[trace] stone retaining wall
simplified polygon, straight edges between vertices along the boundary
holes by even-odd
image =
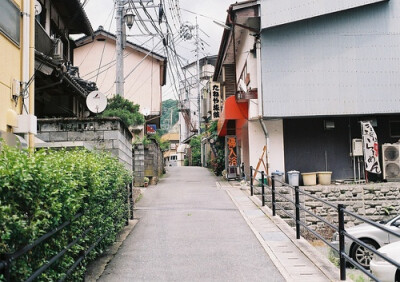
[[[314,186],[301,186],[300,190],[312,195],[319,199],[326,201],[337,207],[338,204],[343,204],[347,210],[374,221],[384,220],[400,213],[400,183],[393,182],[387,183],[352,184],[344,185],[334,185],[324,186],[320,185]],[[338,220],[337,208],[334,209],[311,197],[300,194],[300,202],[306,209],[332,223],[337,226]],[[303,211],[300,216],[312,229],[329,236],[332,232],[327,231],[328,227],[318,219]],[[286,220],[290,225],[294,225],[294,222],[287,213],[293,214],[293,204],[278,195],[277,200],[278,204],[283,206],[288,213],[277,209],[277,214]],[[293,189],[286,187],[277,187],[276,189],[286,197],[294,201],[294,193]],[[345,215],[345,227],[349,227],[362,223],[352,216]],[[266,189],[266,203],[271,209],[271,193],[269,189]]]

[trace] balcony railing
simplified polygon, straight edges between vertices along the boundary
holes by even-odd
[[[54,43],[52,39],[49,36],[44,29],[40,24],[41,23],[36,22],[35,27],[35,49],[40,52],[48,56],[52,56],[53,54]]]

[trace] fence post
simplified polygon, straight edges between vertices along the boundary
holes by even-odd
[[[339,246],[340,266],[340,278],[342,281],[346,280],[346,260],[344,256],[343,255],[345,252],[345,240],[344,231],[345,233],[344,224],[344,208],[345,208],[343,204],[338,204],[338,208],[339,234]]]
[[[254,194],[253,179],[253,168],[254,167],[250,166],[250,184],[251,196],[255,195]]]
[[[276,202],[275,189],[275,176],[273,175],[271,175],[272,193],[272,212],[273,216],[276,216],[276,208],[275,204]]]
[[[133,185],[132,181],[129,185],[130,189],[130,209],[131,207],[130,214],[130,219],[133,220],[134,218],[134,202],[133,195],[134,197],[133,192]]]
[[[299,186],[295,186],[295,198],[296,216],[296,239],[300,239],[300,208],[299,191]]]
[[[130,202],[129,185],[130,184],[126,185],[127,194],[127,198],[126,201],[127,199],[128,208],[125,224],[126,226],[129,225],[130,213]]]
[[[0,262],[2,267],[0,271],[0,275],[2,272],[4,275],[5,281],[7,282],[11,281],[10,274],[10,269],[11,261],[8,257],[7,255],[0,255]]]
[[[262,185],[261,183],[262,187],[261,185],[262,191],[261,190],[262,201],[262,206],[265,206],[265,198],[264,191],[265,193],[264,188],[264,179],[265,179],[264,175],[264,171],[262,171],[261,174],[262,178],[261,179]]]

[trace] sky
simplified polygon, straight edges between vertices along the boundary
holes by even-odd
[[[229,5],[236,1],[231,0],[163,0],[180,6],[181,22],[187,22],[193,25],[196,23],[196,16],[200,30],[200,37],[208,44],[204,44],[204,49],[200,57],[207,55],[217,55],[222,37],[223,28],[213,22],[213,19],[220,22],[225,22]],[[88,0],[85,6],[85,10],[94,30],[96,30],[101,25],[107,30],[114,33],[116,28],[115,19],[115,15],[113,12],[114,4],[114,0]],[[128,33],[128,40],[136,44],[142,45],[144,42],[146,47],[152,49],[161,39],[141,35],[137,36],[139,33],[138,28],[135,24],[132,29]],[[187,63],[195,61],[195,46],[193,40],[187,41],[180,39],[177,45],[178,53],[184,57]],[[174,99],[170,84],[163,87],[163,101],[170,98]],[[177,17],[175,16],[176,21],[172,21],[171,25],[175,23],[175,27],[179,29]],[[154,4],[158,5],[160,0],[154,0]],[[175,12],[173,11],[166,11],[167,15]],[[185,11],[186,10],[191,11],[192,13]],[[192,14],[197,13],[198,15]]]

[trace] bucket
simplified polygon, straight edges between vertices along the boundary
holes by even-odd
[[[331,178],[332,172],[330,171],[319,171],[321,172],[317,172],[318,183],[322,185],[330,185],[331,183]]]
[[[304,185],[307,186],[311,186],[316,185],[316,172],[312,172],[308,173],[301,173],[303,180]]]
[[[288,176],[288,181],[289,185],[294,186],[299,186],[299,180],[300,172],[298,171],[292,170],[287,172]]]

